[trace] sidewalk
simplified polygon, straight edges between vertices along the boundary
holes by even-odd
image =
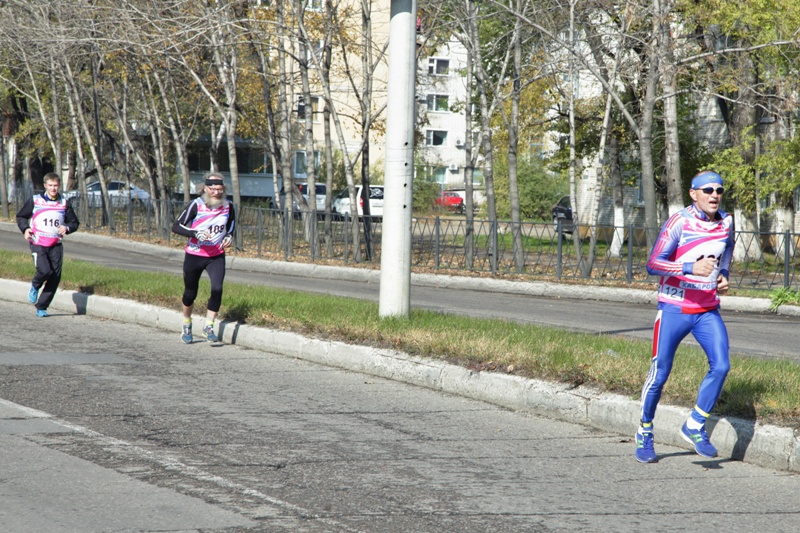
[[[509,408],[617,432],[632,440],[640,406],[638,399],[600,392],[589,387],[575,387],[508,375],[474,371],[437,361],[413,356],[396,351],[307,338],[293,333],[260,328],[232,322],[221,322],[220,337],[224,342],[399,381],[476,399]],[[800,437],[793,429],[760,424],[740,419],[711,417],[707,426],[722,459],[728,458],[779,470],[800,472]],[[413,274],[411,283],[418,286],[465,287],[472,289],[575,298],[650,303],[655,304],[655,291],[577,286],[531,282],[513,282],[489,279]],[[59,290],[51,307],[63,311],[118,320],[176,332],[176,343],[182,323],[181,313],[176,311],[125,300]],[[229,268],[278,273],[302,274],[313,278],[358,280],[378,282],[380,273],[373,270],[229,257]],[[689,448],[678,432],[690,409],[661,404],[656,417],[656,426],[663,429],[656,434],[658,443]],[[769,300],[755,298],[723,297],[725,309],[762,313],[769,309]],[[0,298],[27,305],[28,283],[0,279]],[[182,260],[183,251],[149,244],[124,241],[125,247],[150,255],[160,255]],[[120,240],[98,235],[76,233],[71,239],[112,246]],[[793,306],[781,307],[782,314],[800,316],[800,308]],[[631,441],[631,461],[635,445]]]

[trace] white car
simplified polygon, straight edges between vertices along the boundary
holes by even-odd
[[[374,219],[382,220],[383,211],[384,191],[384,187],[380,185],[370,185],[369,198],[369,206],[370,216]],[[350,217],[350,200],[348,190],[344,189],[337,196],[333,202],[332,208],[334,213],[344,217]],[[360,218],[364,215],[363,208],[362,189],[362,185],[356,185],[357,213]]]
[[[109,197],[114,207],[122,207],[127,206],[130,200],[133,200],[134,205],[139,204],[147,206],[151,205],[151,198],[149,193],[142,189],[133,185],[127,186],[126,183],[119,181],[110,181],[107,185]],[[92,207],[100,207],[102,204],[102,193],[99,180],[86,185],[86,196],[88,200],[88,205]],[[64,197],[72,199],[80,199],[81,195],[80,191],[76,190],[71,190],[62,193]]]
[[[316,193],[315,197],[316,203],[316,208],[315,208],[318,213],[321,213],[325,211],[325,203],[326,193],[327,189],[325,184],[320,184],[315,184]],[[308,184],[305,183],[297,185],[306,201],[310,203],[309,201],[308,188]]]

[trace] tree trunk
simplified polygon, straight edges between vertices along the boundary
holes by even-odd
[[[51,56],[50,61],[50,74],[52,102],[53,111],[54,161],[55,172],[57,172],[62,181],[62,187],[68,184],[63,175],[63,162],[62,147],[60,109],[57,86],[57,82],[55,62]]]
[[[758,81],[755,66],[749,54],[743,53],[738,55],[740,79],[738,90],[738,101],[733,107],[730,117],[729,129],[732,145],[741,147],[743,161],[748,165],[753,165],[757,156],[755,147],[761,144],[744,142],[745,133],[752,128],[756,136],[761,135],[758,130],[759,116],[757,104],[758,97],[755,92],[756,85]],[[740,240],[734,250],[734,259],[738,261],[751,260],[760,260],[763,252],[758,236],[759,226],[757,211],[754,207],[758,205],[758,192],[754,186],[749,190],[736,190],[736,232],[753,232],[747,235],[740,233]]]
[[[0,131],[0,211],[4,219],[9,219],[9,204],[6,167],[5,162],[5,155],[6,145],[5,141],[6,137],[4,131]],[[0,122],[0,130],[4,130],[5,123]]]
[[[88,219],[88,208],[86,200],[86,182],[84,158],[82,146],[83,146],[82,138],[78,122],[77,113],[72,99],[70,95],[69,84],[63,79],[65,90],[67,94],[66,100],[69,108],[70,121],[70,125],[75,141],[75,165],[78,170],[76,179],[80,195],[84,200],[80,202],[79,213],[79,219],[85,221]]]
[[[647,248],[652,249],[660,229],[655,190],[655,178],[652,145],[652,139],[653,119],[656,100],[656,90],[658,82],[657,72],[658,68],[657,61],[655,54],[651,53],[649,71],[642,103],[641,115],[638,137],[641,168],[641,181],[645,205],[645,226],[647,238]]]
[[[183,186],[183,191],[184,203],[188,203],[191,199],[191,183],[187,152],[187,139],[184,131],[182,122],[179,114],[173,112],[173,108],[170,104],[170,100],[169,95],[175,96],[175,88],[171,77],[167,72],[167,78],[165,81],[159,73],[158,69],[153,67],[151,71],[158,87],[165,115],[173,143],[177,160],[178,169],[180,173]],[[169,200],[169,195],[165,193],[161,198],[165,200]]]
[[[97,142],[92,136],[84,113],[79,91],[76,85],[74,76],[68,62],[62,60],[63,71],[62,71],[69,90],[69,96],[75,101],[72,105],[85,141],[93,158],[97,172],[97,178],[100,183],[104,213],[108,224],[109,233],[113,234],[115,231],[115,225],[113,215],[113,210],[108,193],[104,166],[101,160]]]
[[[145,111],[149,125],[152,153],[156,168],[155,174],[148,172],[151,191],[156,193],[152,196],[157,199],[168,199],[168,195],[166,180],[166,172],[167,164],[165,160],[166,144],[165,136],[156,99],[155,91],[148,74],[141,76],[146,85],[142,87],[142,93]],[[159,208],[156,212],[156,225],[162,238],[168,239],[172,221],[169,216],[169,204],[165,201],[156,203]],[[155,177],[155,183],[152,182]]]
[[[572,239],[575,252],[575,259],[582,268],[583,262],[580,232],[580,225],[582,217],[581,209],[577,199],[577,168],[576,145],[575,110],[575,81],[577,73],[575,66],[576,53],[575,48],[575,8],[576,0],[570,0],[569,7],[569,42],[572,49],[569,58],[569,72],[567,82],[568,99],[569,143],[569,179],[570,201],[572,207],[573,225]]]
[[[333,254],[333,241],[332,218],[331,214],[332,210],[334,173],[333,144],[331,128],[331,111],[328,102],[325,100],[323,113],[324,139],[324,149],[326,165],[326,183],[325,216],[324,233],[327,252],[330,258]],[[325,45],[322,66],[322,74],[323,84],[330,84],[330,73],[332,54],[332,48],[330,44],[330,36],[327,37]],[[330,27],[332,9],[331,1],[327,0],[326,5],[326,16]]]
[[[306,156],[305,160],[306,182],[308,194],[308,200],[300,204],[304,214],[304,233],[306,241],[310,244],[312,261],[318,252],[318,244],[316,228],[316,171],[314,159],[313,103],[310,89],[308,55],[316,53],[311,45],[306,39],[306,35],[301,34],[298,39],[298,60],[304,106],[304,139]],[[304,24],[305,4],[304,0],[298,0],[296,6],[300,25]]]
[[[229,170],[231,179],[233,198],[233,202],[237,210],[241,208],[241,192],[240,188],[236,142],[236,138],[235,134],[238,121],[238,114],[235,109],[235,105],[232,105],[228,116],[227,144],[229,163]]]
[[[483,165],[487,211],[487,216],[490,222],[489,243],[488,250],[492,272],[496,271],[498,259],[497,235],[495,227],[496,221],[496,201],[493,178],[492,128],[491,121],[491,113],[489,108],[488,81],[482,66],[482,58],[479,35],[477,25],[471,25],[472,34],[471,40],[474,56],[474,72],[477,88],[480,110],[480,118],[481,150],[484,157]]]
[[[291,164],[292,152],[290,125],[290,115],[292,107],[291,98],[291,80],[287,72],[287,63],[289,55],[290,44],[282,2],[278,2],[276,6],[277,18],[277,37],[278,41],[277,58],[279,70],[279,120],[281,152],[283,155],[280,172],[282,181],[281,185],[280,204],[282,212],[281,219],[282,223],[281,232],[284,253],[289,256],[293,255],[293,238],[291,228],[292,195],[294,187]]]
[[[268,59],[268,50],[265,50],[266,46],[259,43],[254,43],[254,48],[258,61],[258,69],[263,79],[262,89],[264,104],[264,112],[267,119],[268,139],[267,144],[270,155],[273,180],[273,193],[272,206],[282,208],[282,204],[280,204],[280,184],[279,180],[283,163],[282,162],[286,155],[282,151],[280,133],[275,120],[275,110],[273,106],[273,101],[272,90],[270,82],[270,76],[271,68]]]
[[[609,137],[609,147],[608,151],[609,171],[612,184],[612,195],[614,203],[614,216],[613,220],[614,228],[614,233],[611,245],[609,249],[609,255],[612,257],[620,257],[625,235],[626,227],[624,213],[624,198],[622,176],[619,161],[619,147],[617,137],[612,131]],[[628,235],[628,239],[634,238],[632,235]]]
[[[361,46],[362,92],[360,100],[361,108],[361,135],[362,139],[361,158],[361,171],[362,199],[364,217],[363,221],[365,249],[365,260],[369,261],[373,258],[372,225],[370,198],[370,160],[369,156],[370,142],[370,133],[372,98],[372,51],[371,0],[362,0],[362,25]]]
[[[657,37],[656,44],[660,68],[660,77],[664,110],[665,146],[665,178],[667,189],[668,213],[672,214],[683,208],[683,188],[680,167],[680,154],[677,105],[676,67],[669,23],[671,9],[669,0],[653,0],[653,17],[654,33]]]
[[[474,239],[474,171],[477,153],[473,146],[473,117],[471,105],[464,105],[465,129],[464,133],[465,145],[465,206],[466,214],[465,218],[464,239],[465,268],[471,271],[474,267],[475,252]],[[473,87],[474,57],[471,45],[467,46],[466,73],[466,80],[467,94],[471,94]],[[467,0],[467,27],[472,28],[477,25],[477,14],[475,6],[471,0]],[[470,30],[468,35],[472,35],[473,30]]]
[[[519,110],[521,87],[522,52],[521,47],[521,20],[516,16],[514,33],[512,37],[513,57],[512,78],[513,88],[511,98],[511,117],[508,125],[509,143],[508,154],[509,194],[512,228],[514,265],[517,273],[522,273],[524,269],[525,258],[520,211],[520,204],[518,180],[518,164],[519,122]],[[521,1],[517,0],[517,12],[521,11]]]

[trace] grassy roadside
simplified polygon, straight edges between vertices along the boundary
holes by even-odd
[[[309,336],[386,347],[417,355],[440,359],[482,371],[494,371],[578,385],[587,384],[638,399],[649,365],[650,343],[617,337],[591,335],[498,320],[486,320],[412,309],[410,320],[379,319],[377,303],[353,299],[226,282],[221,315],[226,318],[278,329],[290,330]],[[715,413],[800,428],[800,366],[788,361],[768,361],[734,357],[730,373]],[[182,285],[179,275],[146,273],[107,268],[85,262],[66,259],[61,288],[129,299],[178,310]],[[663,394],[663,402],[692,407],[697,387],[707,369],[706,357],[701,350],[683,345],[678,352],[672,374]],[[29,254],[0,251],[0,277],[28,281],[33,273]],[[208,282],[203,277],[197,311],[208,296]]]

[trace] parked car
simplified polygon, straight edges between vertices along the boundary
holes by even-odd
[[[570,197],[565,194],[552,208],[552,213],[554,230],[558,231],[559,220],[561,220],[561,228],[563,233],[572,233],[573,229],[573,218]]]
[[[325,200],[326,196],[327,188],[325,184],[316,183],[315,186],[316,193],[315,195],[316,205],[316,209],[317,213],[324,212],[325,208]],[[308,184],[305,183],[297,185],[306,201],[309,202],[308,188]]]
[[[452,191],[444,191],[441,196],[437,197],[435,200],[436,205],[444,209],[451,210],[457,213],[464,213],[465,207],[464,199],[457,193]]]
[[[378,220],[382,220],[383,210],[384,187],[379,185],[370,185],[369,189],[369,208],[371,217]],[[350,200],[348,190],[346,188],[336,196],[332,206],[333,212],[341,216],[346,217],[350,217]],[[359,217],[364,215],[363,208],[362,185],[356,185],[357,211]]]
[[[109,197],[113,207],[126,207],[131,200],[135,203],[147,206],[151,204],[151,198],[149,193],[143,189],[132,185],[128,186],[125,182],[117,181],[110,181],[107,185]],[[99,180],[86,185],[86,196],[89,207],[100,207],[102,204],[102,195],[101,186]],[[62,193],[64,197],[72,199],[80,199],[81,195],[80,191],[76,190],[71,190]]]

